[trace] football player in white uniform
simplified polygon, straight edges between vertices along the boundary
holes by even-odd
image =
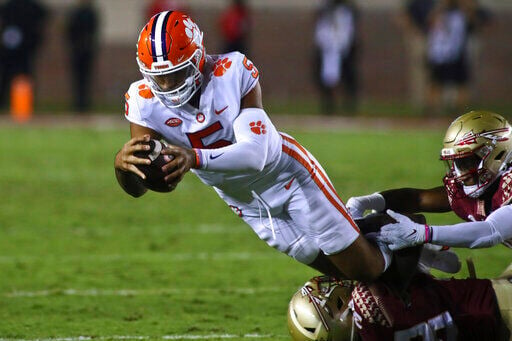
[[[278,132],[263,109],[258,69],[243,55],[237,52],[220,55],[206,55],[203,43],[203,34],[189,16],[176,10],[157,14],[146,24],[139,35],[137,60],[143,79],[132,84],[126,95],[126,117],[130,122],[131,138],[115,156],[115,168],[118,181],[125,191],[135,197],[143,195],[147,190],[133,174],[145,178],[136,165],[149,163],[148,159],[136,157],[135,153],[146,150],[150,138],[166,140],[168,147],[162,152],[173,159],[161,168],[168,174],[165,179],[171,192],[189,170],[195,174],[206,184],[212,186],[221,198],[269,245],[324,273],[355,279],[372,280],[383,272],[392,259],[388,248],[365,239],[349,214],[322,167],[308,151],[289,135]]]

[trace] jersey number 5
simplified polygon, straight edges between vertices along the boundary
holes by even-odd
[[[230,141],[222,139],[216,141],[210,144],[206,145],[203,143],[203,139],[213,134],[218,131],[222,130],[223,128],[222,124],[218,121],[199,131],[192,133],[186,133],[193,148],[206,149],[212,149],[224,147],[232,144]]]
[[[259,72],[252,62],[247,59],[247,57],[244,57],[243,64],[246,69],[253,72],[250,73],[253,78],[257,78],[259,74]]]

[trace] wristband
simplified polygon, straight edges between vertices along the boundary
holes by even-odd
[[[428,226],[430,225],[425,224],[425,243],[430,243],[432,240],[432,227]]]
[[[198,149],[194,148],[195,156],[195,164],[193,168],[197,169],[201,168],[202,164],[202,154],[200,150],[201,149]]]

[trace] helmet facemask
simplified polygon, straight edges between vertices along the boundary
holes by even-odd
[[[188,102],[192,97],[201,87],[203,76],[199,68],[199,64],[202,57],[202,51],[197,49],[192,57],[180,65],[173,67],[169,61],[158,63],[156,62],[152,64],[152,70],[148,70],[138,59],[141,73],[148,82],[152,91],[165,106],[171,108],[176,108],[181,106]]]
[[[467,155],[452,158],[444,157],[448,167],[449,173],[452,174],[452,179],[460,183],[463,187],[464,193],[471,198],[477,198],[482,195],[485,191],[503,172],[503,170],[499,171],[496,173],[487,168],[488,160],[489,156],[492,154],[493,148],[488,146],[484,146],[474,152]]]

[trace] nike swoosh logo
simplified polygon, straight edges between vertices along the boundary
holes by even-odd
[[[414,230],[406,237],[410,237],[414,235],[414,233],[415,235],[417,231],[415,230],[417,229],[412,229]]]
[[[295,179],[295,177],[291,177],[293,178],[284,186],[286,190],[289,190],[292,184]]]
[[[219,110],[215,110],[215,114],[218,115],[219,115],[229,107],[227,106]]]
[[[212,160],[213,160],[223,155],[225,153],[221,153],[217,155],[210,154],[209,158]]]

